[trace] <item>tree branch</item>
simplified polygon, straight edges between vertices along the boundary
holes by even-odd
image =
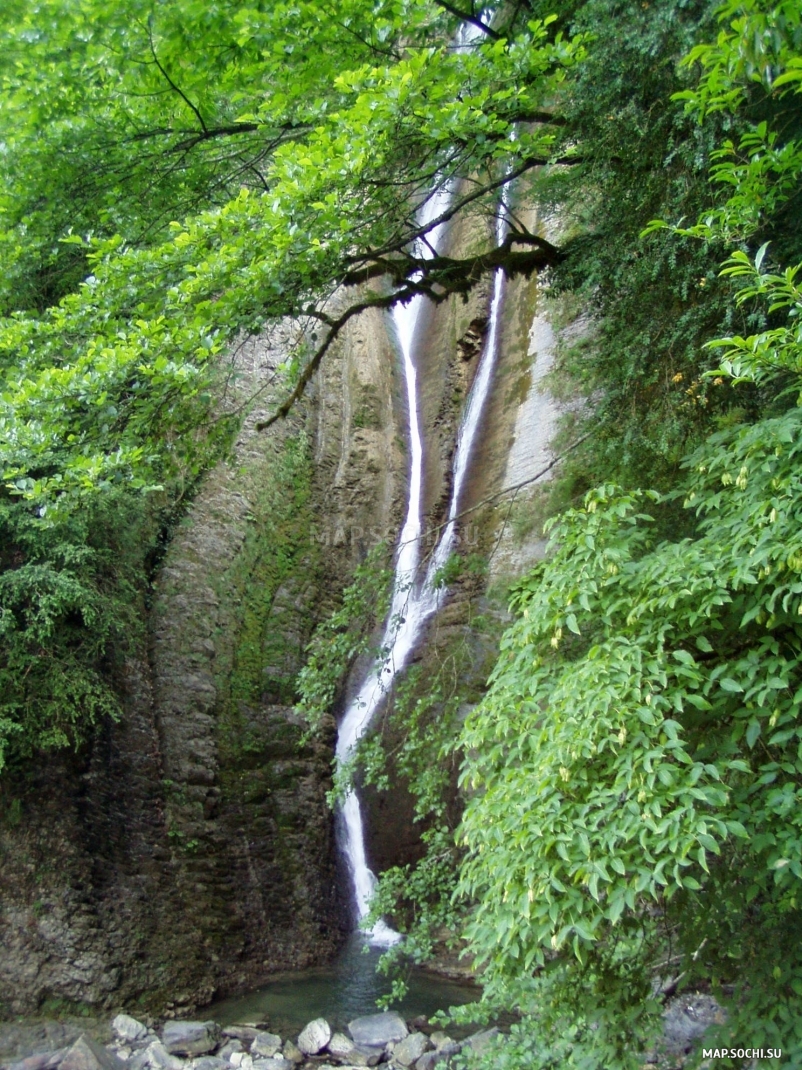
[[[463,22],[467,22],[480,30],[493,40],[503,40],[502,36],[479,18],[471,13],[461,10],[446,0],[434,0],[435,4],[446,10],[458,18]]]
[[[255,425],[257,431],[265,430],[281,419],[286,417],[296,402],[300,399],[312,377],[319,367],[326,353],[336,338],[351,318],[372,307],[387,308],[392,306],[394,294],[384,298],[375,296],[352,305],[335,320],[319,310],[310,309],[305,313],[325,323],[330,329],[327,336],[304,368],[295,387],[290,394],[271,416]]]
[[[201,113],[197,107],[186,95],[176,83],[172,79],[160,62],[155,49],[152,32],[152,24],[149,18],[147,29],[150,48],[154,63],[171,88],[176,92],[196,116],[205,135],[208,134],[206,124]]]
[[[209,128],[199,131],[191,129],[179,129],[167,127],[143,131],[132,135],[127,139],[131,141],[141,141],[155,138],[181,135],[198,140],[202,140],[256,131],[262,129],[262,124],[253,122],[237,123],[226,126]]]
[[[370,308],[389,309],[398,304],[405,304],[415,296],[424,295],[438,305],[454,294],[469,292],[487,271],[500,267],[508,277],[520,274],[529,275],[532,271],[556,264],[562,257],[560,250],[545,240],[532,235],[508,234],[503,243],[486,253],[461,260],[445,257],[427,259],[411,257],[380,259],[360,270],[348,273],[341,278],[340,284],[346,286],[358,285],[379,277],[388,276],[396,282],[405,277],[402,287],[387,296],[373,295],[350,306],[337,318],[332,317],[322,310],[311,307],[304,311],[306,315],[317,319],[329,328],[328,334],[305,366],[295,387],[270,417],[256,424],[256,431],[265,430],[287,415],[303,393],[336,338],[351,319]],[[537,248],[521,252],[512,251],[512,245],[520,242],[535,244]],[[417,278],[406,278],[410,273],[419,274]]]
[[[535,167],[557,164],[570,165],[584,162],[582,157],[572,155],[553,159],[539,158],[529,158],[498,180],[478,186],[475,190],[454,202],[441,214],[428,223],[401,236],[393,242],[374,250],[352,256],[348,259],[353,264],[370,263],[390,253],[397,253],[453,218],[464,208],[484,196],[508,184]]]

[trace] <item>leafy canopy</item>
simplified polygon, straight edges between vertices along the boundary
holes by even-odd
[[[800,1053],[802,834],[799,819],[802,784],[802,630],[800,408],[782,411],[788,384],[800,392],[800,267],[769,269],[772,248],[748,246],[800,190],[799,121],[801,21],[798,5],[749,2],[724,6],[717,43],[697,47],[688,60],[702,64],[698,86],[679,95],[693,115],[731,110],[746,126],[737,149],[726,143],[716,157],[711,179],[730,195],[684,235],[742,241],[721,270],[739,284],[738,303],[763,305],[768,329],[709,342],[725,356],[709,376],[756,383],[777,414],[715,432],[684,461],[684,476],[673,494],[599,486],[554,523],[550,556],[513,594],[515,621],[506,634],[488,694],[465,725],[463,783],[470,796],[460,835],[467,851],[460,890],[475,906],[466,934],[485,967],[489,997],[516,1001],[527,1013],[533,1044],[509,1048],[534,1065],[635,1066],[657,1030],[661,994],[702,983],[730,996],[727,1035],[781,1048],[790,1066]],[[690,515],[678,525],[675,503]]]
[[[436,189],[453,191],[447,215],[495,214],[501,187],[567,149],[548,109],[567,72],[582,55],[582,42],[566,40],[522,9],[502,14],[495,30],[474,16],[471,32],[456,36],[460,19],[436,0],[344,0],[294,3],[121,0],[13,0],[0,11],[0,236],[5,270],[0,285],[0,511],[7,534],[0,581],[2,627],[0,737],[19,752],[82,741],[90,724],[117,710],[115,666],[126,650],[127,620],[145,589],[151,541],[208,466],[226,450],[241,413],[225,403],[230,371],[225,357],[242,337],[292,316],[306,332],[277,373],[288,394],[280,414],[299,396],[343,325],[367,306],[387,307],[422,290],[436,299],[472,288],[490,267],[529,270],[558,256],[553,246],[514,222],[507,242],[485,245],[463,260],[442,256],[421,262],[411,242],[422,233],[415,211]],[[149,533],[139,548],[122,538],[132,512]],[[127,548],[123,566],[109,577],[106,564],[122,539]]]

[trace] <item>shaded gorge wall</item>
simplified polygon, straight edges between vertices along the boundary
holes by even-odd
[[[302,743],[303,725],[293,707],[304,650],[317,623],[329,614],[371,546],[381,539],[395,542],[405,509],[407,470],[404,399],[396,351],[383,315],[376,311],[351,322],[320,371],[307,398],[287,420],[263,433],[254,430],[278,396],[274,371],[294,342],[288,327],[238,347],[222,404],[234,407],[256,396],[229,458],[208,473],[173,535],[155,576],[142,637],[118,673],[125,714],[119,723],[105,725],[82,752],[44,757],[0,784],[0,1014],[127,1006],[178,1015],[210,999],[252,987],[277,970],[327,961],[338,951],[351,924],[350,890],[337,862],[333,818],[325,799],[331,785],[334,715],[315,738]],[[445,670],[460,683],[450,698],[430,707],[434,722],[447,706],[442,731],[456,730],[464,709],[479,698],[493,658],[504,598],[487,599],[488,582],[504,578],[494,564],[508,534],[498,504],[476,509],[462,528],[449,598],[412,659],[411,694]],[[425,458],[424,525],[433,528],[445,519],[456,432],[487,330],[491,280],[463,300],[455,297],[422,315],[425,344],[418,357]],[[517,415],[531,401],[538,351],[529,334],[534,316],[542,314],[537,279],[511,281],[505,301],[497,375],[461,508],[471,508],[505,483],[510,450],[518,449],[517,473],[539,463],[554,425],[521,446]],[[404,773],[389,761],[389,789],[365,791],[368,848],[374,870],[418,860],[421,828]],[[484,239],[484,224],[478,221],[450,234],[451,248],[465,253]],[[375,730],[391,751],[404,731],[390,703]],[[451,765],[450,821],[457,821],[456,764]]]

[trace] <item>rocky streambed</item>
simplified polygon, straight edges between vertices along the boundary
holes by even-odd
[[[388,1070],[444,1070],[459,1052],[481,1053],[499,1031],[491,1028],[456,1041],[443,1032],[431,1029],[427,1019],[405,1020],[395,1011],[355,1017],[343,1032],[335,1031],[324,1017],[309,1021],[296,1037],[283,1037],[263,1025],[233,1025],[222,1027],[214,1021],[169,1021],[159,1031],[126,1014],[120,1014],[111,1022],[112,1041],[104,1045],[86,1032],[61,1049],[39,1052],[4,1065],[0,1070],[335,1070],[352,1070],[384,1064]]]

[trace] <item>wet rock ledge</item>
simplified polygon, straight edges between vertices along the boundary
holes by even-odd
[[[335,1070],[352,1070],[384,1064],[388,1070],[446,1070],[455,1055],[467,1049],[479,1054],[498,1032],[494,1028],[455,1042],[443,1032],[430,1031],[425,1018],[408,1023],[393,1011],[356,1018],[348,1024],[347,1033],[334,1031],[323,1017],[309,1022],[295,1039],[284,1039],[261,1025],[236,1025],[223,1028],[213,1021],[170,1021],[159,1032],[126,1014],[120,1014],[110,1023],[114,1040],[104,1046],[85,1032],[65,1048],[33,1054],[16,1062],[0,1065],[0,1070]]]

